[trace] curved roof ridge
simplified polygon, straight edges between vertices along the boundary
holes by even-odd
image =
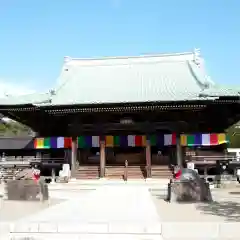
[[[208,79],[208,77],[206,73],[201,69],[199,67],[193,60],[193,62],[187,61],[187,64],[190,71],[195,80],[202,90],[206,89],[207,88],[211,85],[215,83],[211,80],[211,83]]]
[[[194,59],[194,52],[183,52],[181,53],[172,53],[154,54],[147,54],[132,56],[108,56],[98,57],[80,58],[76,58],[68,56],[65,56],[64,59],[64,63],[78,62],[85,61],[92,61],[111,60],[129,60],[140,59],[159,58],[169,58],[170,61],[170,58],[178,57],[180,58],[178,59],[183,61],[190,58]]]

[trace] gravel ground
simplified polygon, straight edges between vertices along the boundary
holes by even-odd
[[[161,189],[155,189],[150,190],[152,197],[154,204],[155,202],[156,209],[163,222],[184,222],[188,221],[193,222],[240,222],[240,188],[224,189],[216,189],[212,190],[212,193],[214,201],[213,203],[169,203],[164,200],[166,196],[166,191]]]

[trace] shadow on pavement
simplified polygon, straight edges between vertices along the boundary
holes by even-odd
[[[238,222],[240,221],[240,203],[232,201],[224,201],[218,202],[217,201],[210,203],[198,204],[196,208],[204,214],[211,215],[213,215],[225,218],[225,221],[229,221]]]
[[[229,192],[229,194],[236,195],[240,195],[240,192],[239,191],[235,192],[236,191],[232,192]]]

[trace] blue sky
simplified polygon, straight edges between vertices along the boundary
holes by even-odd
[[[9,83],[15,83],[42,91],[53,86],[59,76],[64,56],[79,57],[90,57],[124,55],[135,55],[149,53],[161,53],[190,51],[195,47],[200,48],[205,59],[208,72],[214,81],[223,84],[240,85],[239,61],[240,51],[240,0],[201,0],[197,1],[187,0],[64,0],[0,0],[0,52],[1,56],[0,73],[0,80]]]

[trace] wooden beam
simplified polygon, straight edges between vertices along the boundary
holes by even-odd
[[[179,129],[187,129],[188,124],[184,122],[160,122],[156,123],[152,122],[137,122],[139,123],[127,124],[116,123],[94,124],[77,124],[69,125],[70,129],[70,132],[76,132],[80,133],[89,132],[104,133],[114,131],[116,130],[121,131],[129,131],[129,132],[133,131],[146,132],[146,131],[150,132],[154,132],[157,130],[167,130],[173,132],[177,131]]]

